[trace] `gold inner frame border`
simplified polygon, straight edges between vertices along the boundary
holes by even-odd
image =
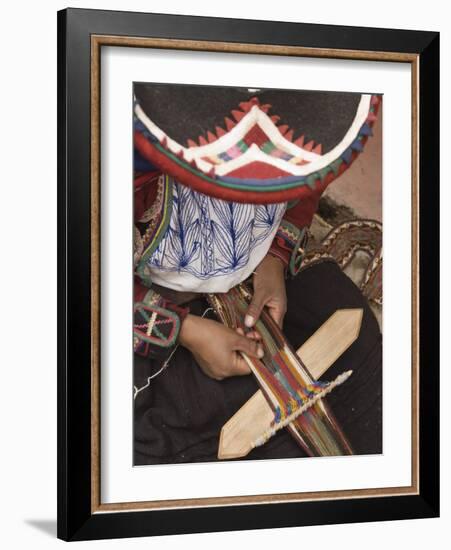
[[[256,44],[102,35],[91,35],[91,42],[91,257],[91,514],[140,510],[158,510],[259,504],[337,500],[342,499],[415,495],[419,494],[419,55],[394,52],[351,50]],[[412,377],[411,400],[412,406],[411,429],[411,453],[412,477],[410,486],[292,493],[163,500],[135,502],[101,503],[100,472],[100,182],[100,86],[101,72],[100,59],[102,46],[126,47],[269,55],[409,63],[411,67],[412,129],[411,144],[412,180],[411,184],[412,278]]]

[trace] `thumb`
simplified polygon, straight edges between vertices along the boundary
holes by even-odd
[[[243,352],[248,355],[253,357],[260,358],[260,359],[264,356],[264,352],[262,346],[257,342],[244,336],[238,336],[235,343],[234,350]]]
[[[259,318],[265,304],[265,300],[263,295],[257,291],[255,291],[251,302],[246,313],[245,320],[244,320],[246,327],[250,328],[254,325]]]
[[[234,363],[234,375],[238,376],[247,375],[251,373],[251,370],[249,366],[245,360],[239,353],[240,352],[235,352]]]

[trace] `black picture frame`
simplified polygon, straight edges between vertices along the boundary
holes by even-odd
[[[439,515],[439,170],[439,33],[431,32],[274,22],[77,9],[69,9],[58,12],[58,537],[65,540],[79,540],[204,532],[435,517]],[[91,39],[93,35],[141,37],[248,44],[260,44],[349,51],[409,54],[416,56],[418,73],[418,159],[419,217],[419,273],[418,284],[419,384],[418,388],[419,420],[418,494],[294,502],[144,510],[97,513],[92,506],[92,460],[91,415],[92,380],[91,363],[92,344],[91,213]]]

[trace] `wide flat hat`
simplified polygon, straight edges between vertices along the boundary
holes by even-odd
[[[135,170],[153,167],[165,172],[183,184],[210,195],[230,201],[271,203],[295,200],[322,192],[330,182],[346,170],[363,149],[372,129],[381,100],[379,95],[353,93],[275,89],[260,89],[145,83],[134,83],[134,118]]]

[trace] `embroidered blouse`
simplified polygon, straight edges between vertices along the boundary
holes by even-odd
[[[270,204],[256,204],[236,203],[207,196],[172,180],[172,211],[168,227],[158,246],[147,262],[151,279],[158,285],[180,291],[213,293],[226,291],[248,278],[268,252],[286,209],[286,203]]]

